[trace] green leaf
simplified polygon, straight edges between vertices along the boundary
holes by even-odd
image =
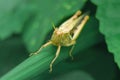
[[[0,9],[1,13],[0,14],[0,39],[2,39],[2,40],[7,38],[11,36],[11,35],[15,33],[19,33],[23,30],[22,29],[24,26],[25,21],[27,21],[29,17],[34,11],[34,9],[29,6],[26,7],[25,2],[21,2],[21,0],[10,0],[10,2],[7,0],[0,0],[0,7],[1,5]]]
[[[2,77],[0,80],[9,80],[7,79],[12,80],[29,80],[39,74],[44,72],[46,69],[48,72],[49,65],[51,61],[54,57],[56,50],[57,49],[52,46],[50,46],[46,48],[41,51],[40,54],[36,55],[33,56],[27,59],[23,62],[20,64],[15,68]],[[103,38],[102,37],[99,33],[98,28],[98,21],[93,17],[90,18],[90,19],[83,30],[78,40],[77,41],[76,47],[75,48],[73,52],[73,54],[75,54],[82,50],[90,47],[102,41]],[[69,48],[65,47],[67,48],[64,47],[62,48],[60,53],[61,53],[59,57],[56,61],[54,65],[63,60],[68,57],[69,57],[68,52],[69,52]],[[54,66],[53,67],[53,72],[54,70]]]
[[[118,1],[114,0],[104,0],[106,1],[102,0],[103,1],[99,0],[100,1],[96,0],[92,0],[97,6],[98,4],[98,8],[96,16],[100,21],[100,30],[102,34],[104,34],[107,45],[110,52],[113,53],[115,61],[118,65],[120,69],[120,46],[119,48],[120,44],[120,24],[119,19],[120,21],[120,14],[119,16],[120,12],[120,1],[116,0]]]
[[[48,71],[44,71],[44,73],[38,75],[32,78],[32,80],[53,80],[55,78],[57,80],[62,79],[62,80],[66,79],[73,80],[92,80],[90,79],[95,80],[117,80],[119,79],[115,79],[117,74],[116,71],[117,70],[119,69],[117,68],[115,63],[114,62],[113,57],[107,50],[107,48],[105,44],[101,44],[101,43],[99,44],[89,48],[82,51],[79,51],[74,57],[74,61],[70,60],[70,56],[68,59],[62,61],[54,67],[54,71],[50,74],[49,75]],[[74,79],[77,78],[79,79]],[[76,78],[75,76],[76,74]]]
[[[67,73],[58,77],[57,76],[57,80],[94,80],[93,77],[86,72],[82,71],[73,71],[68,73]],[[51,80],[52,80],[52,79],[51,78]]]
[[[22,41],[23,40],[18,37],[12,37],[8,39],[3,41],[0,41],[0,77],[9,71],[24,60],[28,57],[28,54],[25,53],[27,52]]]

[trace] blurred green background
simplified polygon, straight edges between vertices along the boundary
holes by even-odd
[[[51,0],[47,1],[37,0],[0,0],[0,80],[120,80],[120,71],[117,65],[114,60],[114,56],[108,50],[108,46],[106,43],[104,32],[101,35],[102,29],[100,23],[101,21],[98,16],[97,19],[96,17],[100,12],[100,11],[99,7],[108,5],[106,4],[101,4],[105,2],[107,3],[107,1],[99,0],[71,0],[73,1],[67,0],[66,1],[60,0]],[[49,65],[55,54],[57,48],[55,46],[51,46],[47,47],[40,52],[40,54],[30,57],[29,56],[30,53],[35,51],[43,44],[47,42],[50,38],[52,34],[53,30],[51,23],[54,23],[57,27],[75,13],[78,10],[82,10],[83,13],[89,11],[90,11],[90,18],[86,25],[85,26],[78,39],[74,50],[73,51],[74,60],[73,60],[69,57],[68,53],[71,47],[62,47],[59,58],[58,58],[53,66],[53,72],[51,73],[48,72],[49,68]],[[112,1],[108,3],[109,6],[113,6]],[[104,7],[102,9],[106,9],[109,7]],[[105,15],[105,12],[100,13]],[[99,16],[104,17],[104,15],[99,15]]]

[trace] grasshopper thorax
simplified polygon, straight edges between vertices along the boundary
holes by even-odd
[[[55,29],[52,35],[51,40],[54,45],[58,46],[59,45],[63,46],[67,46],[74,45],[72,44],[76,42],[74,40],[73,42],[70,34],[70,32],[65,32],[62,30],[58,28],[55,28]],[[70,45],[70,43],[71,43],[71,44]]]

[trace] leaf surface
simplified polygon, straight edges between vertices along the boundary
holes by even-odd
[[[106,1],[102,0],[92,0],[94,4],[95,3],[97,6],[98,4],[98,8],[96,16],[99,20],[100,22],[100,30],[103,35],[104,33],[105,38],[108,48],[108,49],[114,56],[115,61],[118,65],[120,69],[120,46],[119,48],[120,44],[120,14],[119,16],[120,12],[120,1],[116,0],[118,1],[114,0],[104,0]]]

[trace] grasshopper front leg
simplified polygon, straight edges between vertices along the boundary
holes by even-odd
[[[52,72],[52,66],[55,61],[59,55],[60,53],[61,46],[59,45],[55,56],[51,63],[50,64],[50,68],[49,72]]]
[[[29,56],[31,56],[35,54],[38,54],[43,48],[48,46],[49,45],[53,43],[50,41],[48,42],[43,45],[35,52],[30,54]]]

